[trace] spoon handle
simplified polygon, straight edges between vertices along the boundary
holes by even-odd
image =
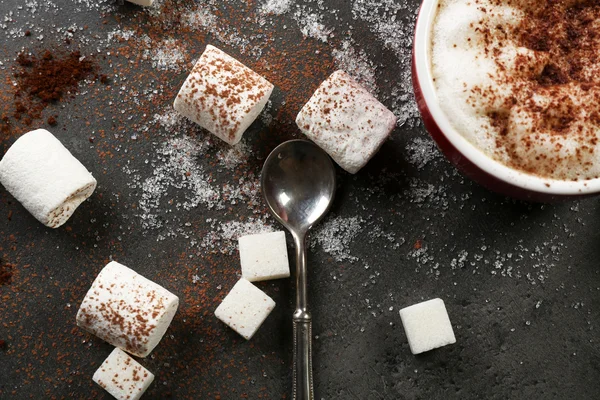
[[[293,316],[294,332],[293,361],[293,400],[314,400],[313,378],[312,367],[312,321],[311,316],[307,308],[307,279],[306,256],[306,244],[305,237],[294,235],[296,247],[297,262],[296,281],[296,309]]]
[[[311,321],[304,321],[294,320],[294,368],[293,391],[293,399],[298,400],[314,400],[312,367],[312,349],[311,338],[312,334]]]

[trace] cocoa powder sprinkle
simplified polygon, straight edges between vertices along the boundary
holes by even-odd
[[[13,277],[12,265],[8,264],[4,264],[6,265],[0,266],[0,286],[7,285],[8,285],[12,283],[12,275]]]
[[[43,50],[38,55],[22,51],[16,58],[15,72],[16,86],[14,108],[12,115],[16,120],[23,120],[29,125],[32,119],[39,119],[43,110],[51,104],[59,102],[69,95],[77,92],[79,83],[86,78],[91,76],[97,71],[93,58],[82,55],[80,51],[72,51],[67,53],[60,51]],[[55,117],[49,117],[47,121],[50,126],[56,124]],[[6,116],[2,119],[7,122]]]
[[[515,26],[495,22],[497,9],[482,7],[481,3],[497,3],[476,1],[471,4],[487,16],[470,25],[481,51],[496,64],[496,72],[489,74],[490,83],[477,84],[467,88],[470,94],[466,101],[469,106],[487,109],[488,121],[494,132],[496,149],[492,151],[494,157],[514,167],[532,174],[566,180],[588,179],[595,175],[590,171],[600,128],[596,116],[600,95],[599,64],[600,34],[595,28],[600,20],[600,3],[590,0],[571,2],[560,1],[526,2],[519,0],[510,0],[509,5],[524,15]]]

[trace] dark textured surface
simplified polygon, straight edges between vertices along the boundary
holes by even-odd
[[[371,1],[355,2],[332,1],[323,6],[297,1],[286,15],[258,17],[261,2],[172,2],[155,17],[132,5],[120,6],[58,0],[52,3],[0,0],[3,33],[0,89],[4,112],[10,115],[12,69],[17,51],[63,47],[66,28],[75,27],[71,47],[96,58],[100,72],[109,76],[109,84],[84,82],[79,94],[50,108],[47,115],[57,115],[58,127],[48,128],[97,176],[99,188],[64,227],[51,231],[36,221],[4,189],[0,189],[0,257],[15,271],[11,283],[0,287],[0,339],[7,343],[0,351],[0,399],[109,399],[90,377],[112,348],[74,326],[77,309],[97,272],[113,258],[180,295],[181,307],[164,339],[143,365],[157,376],[144,399],[290,398],[293,281],[283,280],[259,284],[277,303],[276,309],[249,343],[214,318],[213,310],[236,281],[240,268],[234,240],[223,228],[254,221],[278,228],[266,212],[255,186],[262,162],[271,149],[283,140],[298,137],[292,118],[316,86],[336,68],[331,53],[349,39],[373,62],[379,99],[406,120],[367,167],[354,177],[338,170],[339,187],[331,215],[316,232],[309,258],[310,297],[313,311],[315,386],[318,399],[596,399],[600,394],[600,352],[598,345],[600,278],[598,271],[598,200],[552,205],[526,204],[499,197],[462,178],[434,149],[397,81],[406,79],[411,29],[418,2]],[[167,111],[192,62],[208,43],[216,44],[265,75],[277,85],[270,114],[275,119],[268,127],[263,117],[244,136],[247,159],[228,168],[221,156],[229,148],[186,122],[167,128],[152,118]],[[398,309],[437,296],[445,300],[458,343],[420,356],[411,355],[398,315]],[[140,206],[155,174],[174,164],[163,151],[183,136],[185,144],[200,143],[202,148],[189,157],[200,169],[190,173],[217,189],[217,200],[192,202],[190,207],[181,206],[195,189],[180,170],[159,197],[159,204],[146,209]],[[157,47],[164,38],[173,38],[186,51],[180,66],[170,69],[157,69],[143,52]],[[205,6],[218,16],[218,26],[179,33],[175,29],[180,22],[176,10],[189,10]],[[299,21],[311,13],[323,16],[323,24],[335,28],[327,43],[301,35]],[[41,119],[28,127],[18,120],[1,140],[3,151],[21,134],[34,127],[47,127]],[[149,41],[107,41],[108,33],[123,29],[148,34]],[[357,2],[381,16],[381,25],[357,11]],[[252,187],[237,199],[226,185],[235,187],[245,182]],[[225,31],[249,38],[244,51]],[[383,34],[394,20],[403,29]],[[343,239],[340,244],[326,238],[328,232]],[[162,223],[146,224],[149,212]],[[197,243],[214,243],[215,250]],[[268,22],[259,30],[261,17]]]

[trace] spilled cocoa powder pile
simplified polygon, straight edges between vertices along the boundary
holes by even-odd
[[[0,266],[0,286],[8,285],[12,283],[12,265],[8,264],[3,264],[5,265]]]
[[[20,120],[28,125],[35,119],[41,118],[41,113],[48,105],[59,102],[68,95],[76,92],[81,81],[92,75],[97,79],[102,78],[95,74],[97,68],[93,58],[82,56],[80,51],[69,52],[45,50],[36,55],[24,52],[17,55],[15,70],[16,86],[14,106],[11,114],[2,116],[3,125],[2,130],[6,132],[10,130],[9,122],[11,115],[15,120]],[[48,123],[52,125],[56,124],[56,117],[49,117]]]

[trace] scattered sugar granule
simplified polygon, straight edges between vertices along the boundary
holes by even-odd
[[[151,49],[145,50],[144,54],[146,58],[151,60],[153,68],[164,71],[170,70],[177,71],[181,71],[186,63],[186,50],[182,43],[174,39],[167,39],[157,44],[151,43]]]
[[[275,230],[274,227],[267,223],[262,219],[249,218],[247,222],[234,221],[224,222],[220,222],[213,220],[207,221],[211,223],[211,231],[204,236],[200,245],[203,248],[211,252],[226,254],[233,254],[237,249],[238,243],[238,239],[242,236],[271,232]]]
[[[337,67],[343,70],[351,76],[368,90],[373,96],[377,95],[379,91],[376,80],[375,73],[375,67],[373,63],[369,58],[366,52],[362,49],[356,50],[352,45],[350,41],[344,40],[340,49],[334,49],[332,53]]]
[[[421,169],[434,160],[440,157],[440,153],[433,140],[420,137],[416,137],[410,141],[410,142],[407,146],[408,153],[407,160],[418,169]]]
[[[294,19],[298,25],[303,35],[312,38],[319,40],[326,43],[329,37],[332,33],[334,29],[327,28],[322,22],[322,16],[309,11],[303,7],[301,8],[297,8],[293,16]]]
[[[358,260],[358,258],[350,254],[350,245],[358,235],[362,232],[364,221],[359,217],[338,217],[329,218],[318,227],[312,236],[311,248],[318,244],[322,247],[324,251],[332,256],[336,261],[340,262],[346,260],[353,262]]]
[[[260,8],[260,12],[263,14],[282,15],[289,11],[293,3],[293,0],[267,0],[261,4]]]
[[[413,92],[412,85],[411,64],[413,33],[413,5],[405,1],[387,0],[353,0],[352,5],[353,18],[365,22],[368,26],[370,31],[389,49],[396,55],[396,63],[398,70],[398,79],[392,90],[392,110],[398,119],[397,125],[402,127],[405,123],[412,127],[418,125],[420,119]],[[402,18],[398,18],[398,15],[406,15]]]

